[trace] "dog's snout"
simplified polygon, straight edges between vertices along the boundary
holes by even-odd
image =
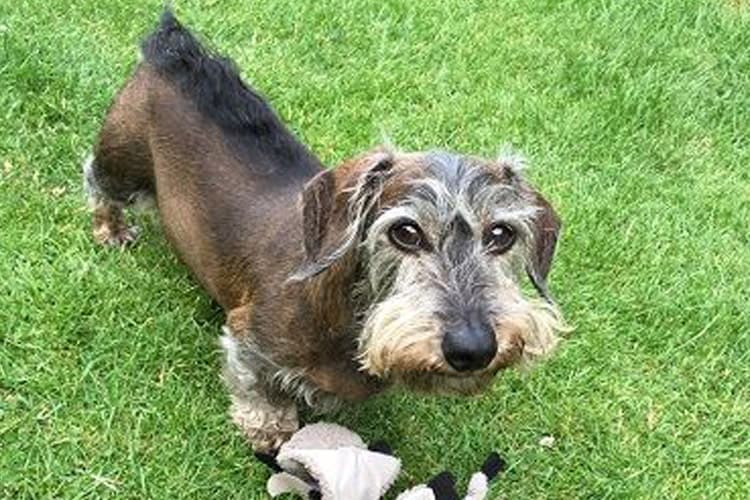
[[[494,333],[491,328],[479,325],[468,325],[445,333],[442,342],[442,349],[444,357],[450,366],[460,372],[480,370],[487,367],[496,355],[497,343]]]

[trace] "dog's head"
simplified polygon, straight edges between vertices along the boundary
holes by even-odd
[[[442,152],[402,154],[378,149],[318,175],[306,187],[303,196],[305,262],[295,278],[310,279],[329,273],[355,275],[353,295],[359,308],[363,326],[358,341],[358,357],[362,370],[372,375],[423,390],[468,393],[484,388],[499,369],[546,355],[555,346],[563,321],[549,294],[547,280],[561,224],[551,205],[522,178],[522,160],[513,156],[492,161]],[[542,297],[528,297],[522,289],[526,275]]]

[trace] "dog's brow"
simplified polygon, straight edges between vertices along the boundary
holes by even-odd
[[[405,218],[417,220],[418,218],[418,213],[411,206],[398,206],[386,210],[374,221],[369,231],[374,234],[380,231],[385,226],[397,220]]]
[[[534,238],[532,226],[534,218],[539,211],[538,207],[528,206],[524,208],[498,208],[492,212],[492,223],[501,222],[511,224],[516,230],[520,231],[523,238]]]
[[[492,219],[495,221],[503,220],[508,221],[516,220],[523,221],[527,221],[533,218],[540,210],[540,208],[535,206],[526,206],[524,207],[504,207],[495,209],[492,213]]]
[[[470,198],[471,203],[476,206],[485,206],[499,203],[501,199],[511,199],[518,198],[518,193],[517,188],[509,184],[495,183],[488,183],[480,185],[475,183],[471,190],[468,190],[467,194]]]
[[[420,178],[409,182],[409,186],[413,188],[412,197],[430,202],[436,205],[440,205],[440,200],[446,200],[452,197],[449,189],[442,181],[435,178]]]
[[[498,187],[505,188],[509,188],[509,186],[498,184],[496,176],[489,172],[479,168],[470,169],[460,185],[461,192],[465,194],[472,202],[476,196],[486,190]]]

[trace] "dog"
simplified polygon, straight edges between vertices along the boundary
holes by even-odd
[[[395,384],[430,393],[474,394],[483,391],[501,369],[539,359],[553,350],[565,326],[560,312],[550,296],[547,281],[562,223],[550,203],[523,178],[523,159],[513,156],[492,160],[441,151],[403,152],[380,146],[328,170],[285,126],[267,102],[241,79],[235,65],[207,48],[167,10],[157,29],[142,42],[142,59],[110,107],[89,160],[84,166],[84,181],[92,214],[94,239],[105,246],[122,247],[135,241],[138,229],[127,224],[123,210],[141,200],[154,199],[167,240],[198,281],[227,314],[221,342],[225,358],[223,377],[230,392],[232,419],[256,451],[276,450],[298,427],[298,406],[327,411],[342,402],[362,400]],[[538,293],[523,292],[527,275]]]

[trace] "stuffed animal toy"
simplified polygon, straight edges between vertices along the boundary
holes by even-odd
[[[327,423],[316,423],[304,427],[280,448],[276,456],[256,454],[258,458],[275,472],[267,482],[267,491],[273,498],[285,493],[292,493],[311,500],[377,500],[384,496],[395,481],[401,469],[401,461],[393,456],[389,447],[383,443],[377,443],[368,447],[358,435],[339,425]],[[453,476],[447,471],[436,476],[426,484],[418,485],[398,495],[397,500],[460,500]],[[482,500],[486,498],[489,482],[506,466],[497,453],[491,453],[480,470],[472,476],[464,500]]]

